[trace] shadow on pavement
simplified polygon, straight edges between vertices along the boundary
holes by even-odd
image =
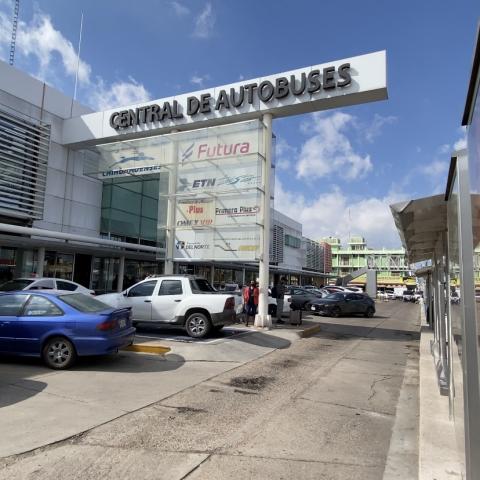
[[[22,387],[18,386],[6,383],[7,384],[0,384],[0,409],[26,400],[36,395],[45,389],[47,385],[45,382],[34,380],[22,379],[20,376],[19,380],[22,380]]]
[[[123,373],[137,373],[156,372],[171,371],[180,368],[185,362],[184,356],[170,353],[165,355],[159,355],[128,352],[120,352],[117,354],[94,357],[80,357],[77,362],[70,370],[73,371],[87,371]]]
[[[4,356],[0,357],[0,386],[2,383],[13,385],[21,380],[36,376],[61,373],[66,374],[77,371],[87,371],[125,373],[137,373],[170,371],[180,368],[185,362],[184,357],[180,355],[171,353],[164,355],[147,354],[121,351],[120,353],[101,356],[91,356],[79,357],[74,365],[70,368],[66,370],[55,370],[46,368],[41,359],[36,357],[26,357]]]
[[[406,341],[411,340],[420,340],[420,331],[403,330],[395,329],[388,329],[371,326],[364,326],[350,325],[331,323],[321,323],[322,327],[321,331],[315,335],[316,337],[335,338],[335,337],[349,339],[347,338],[362,337],[371,339],[394,340]]]
[[[269,335],[264,333],[260,331],[252,331],[254,332],[249,332],[245,335],[238,336],[232,339],[232,340],[266,348],[283,349],[289,348],[291,344],[289,340],[273,335]]]

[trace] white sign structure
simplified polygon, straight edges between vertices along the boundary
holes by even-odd
[[[325,63],[191,93],[75,117],[64,121],[62,143],[75,149],[100,145],[108,151],[108,143],[116,148],[142,138],[143,150],[123,158],[112,151],[112,163],[105,168],[95,170],[102,176],[109,177],[155,173],[152,168],[168,171],[168,202],[166,228],[166,273],[173,273],[175,259],[188,260],[259,260],[260,294],[255,326],[270,326],[272,321],[267,314],[268,300],[272,145],[272,119],[387,99],[386,68],[386,51],[372,53]],[[210,139],[206,128],[248,121],[258,120],[257,136],[250,139],[234,138],[228,134],[224,138],[214,134]],[[173,140],[171,154],[165,148],[160,156],[144,147],[151,140],[171,137],[179,134],[178,141]],[[193,139],[187,136],[194,130],[199,132]],[[146,165],[140,156],[151,157]]]
[[[93,145],[99,142],[113,142],[122,139],[142,138],[151,135],[158,135],[177,130],[190,130],[259,118],[263,115],[269,113],[276,118],[387,99],[386,72],[386,51],[379,51],[350,58],[328,62],[299,69],[157,100],[150,102],[80,116],[65,120],[63,131],[63,144],[82,146]]]

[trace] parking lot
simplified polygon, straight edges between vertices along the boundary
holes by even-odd
[[[67,438],[144,407],[206,380],[256,359],[276,349],[288,348],[299,336],[299,328],[289,326],[268,332],[258,331],[238,324],[224,329],[208,339],[191,339],[183,331],[140,325],[137,332],[136,343],[167,346],[172,350],[165,355],[157,355],[122,351],[115,355],[101,357],[81,358],[72,369],[64,371],[56,371],[46,368],[39,359],[1,357],[0,362],[0,422],[2,426],[3,440],[0,444],[0,457],[21,453]]]

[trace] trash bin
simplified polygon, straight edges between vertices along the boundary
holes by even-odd
[[[302,311],[300,310],[290,310],[289,318],[291,326],[292,325],[301,325],[302,321]]]

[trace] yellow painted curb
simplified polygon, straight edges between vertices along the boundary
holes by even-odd
[[[313,326],[308,328],[298,333],[301,338],[307,338],[312,336],[320,331],[321,331],[321,325],[315,325]]]
[[[162,355],[171,351],[171,348],[157,345],[139,344],[135,344],[124,348],[123,350],[145,353],[150,353],[155,354]]]

